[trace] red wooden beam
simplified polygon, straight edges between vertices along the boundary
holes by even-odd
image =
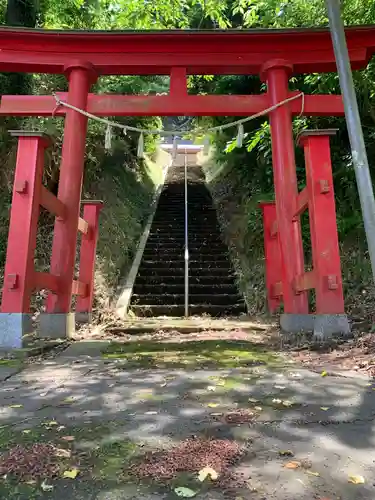
[[[295,284],[294,284],[296,292],[300,293],[311,289],[315,288],[316,280],[315,274],[314,271],[311,271],[303,273],[295,278]]]
[[[64,219],[66,215],[66,208],[64,204],[54,195],[43,186],[42,186],[41,190],[41,194],[40,205],[51,213],[57,217]]]
[[[293,66],[296,73],[334,71],[336,67],[329,29],[245,30],[234,30],[198,32],[185,30],[177,31],[119,32],[83,32],[0,28],[0,71],[63,73],[66,65],[74,61],[85,61],[94,65],[99,74],[170,74],[171,68],[176,66],[185,67],[188,74],[259,74],[262,65],[267,61],[275,58],[288,60]],[[353,69],[358,69],[366,66],[375,49],[375,26],[353,27],[346,30],[348,47]]]
[[[282,296],[282,283],[283,282],[279,281],[275,283],[274,283],[271,288],[271,297],[274,299],[280,299]]]
[[[60,277],[49,273],[39,272],[34,272],[34,289],[37,290],[45,289],[49,290],[54,293],[58,293],[60,290]]]
[[[178,96],[134,96],[105,94],[101,95],[89,94],[88,111],[97,116],[178,116],[182,115],[203,116],[249,116],[259,112],[270,106],[268,94],[254,95],[187,95],[182,99]],[[57,116],[65,116],[67,107],[61,106],[56,109],[56,102],[53,96],[25,96],[3,95],[1,99],[0,116],[8,115],[19,116],[51,116],[54,111]],[[311,116],[344,116],[344,110],[341,95],[305,95],[304,115]],[[289,104],[293,115],[300,115],[302,107],[302,99],[297,99]],[[60,93],[59,97],[63,100],[67,99],[67,93]],[[290,98],[298,93],[292,92]]]
[[[303,190],[298,193],[296,203],[296,208],[295,217],[296,217],[302,214],[308,207],[309,197],[307,188],[305,187]]]
[[[83,297],[85,297],[87,294],[88,288],[87,284],[76,280],[74,280],[73,283],[72,289],[72,293],[73,295],[77,295]]]
[[[264,61],[272,60],[276,57],[289,60],[293,65],[295,74],[319,72],[334,72],[336,68],[333,52],[330,48],[325,51],[295,52],[289,50],[283,51],[274,51],[270,49],[269,52],[239,53],[212,53],[203,51],[199,54],[184,53],[186,54],[161,53],[139,54],[113,53],[112,55],[100,53],[89,54],[81,51],[74,54],[74,59],[86,61],[93,65],[100,75],[169,75],[172,68],[180,65],[186,68],[187,74],[192,75],[236,75],[259,74]],[[40,52],[5,50],[0,50],[0,70],[7,72],[18,71],[28,73],[39,73],[62,74],[71,61],[73,56],[67,53]],[[370,57],[366,48],[349,49],[349,54],[353,69],[362,69],[368,64]]]

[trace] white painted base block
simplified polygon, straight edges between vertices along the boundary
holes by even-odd
[[[48,338],[52,339],[57,338],[68,338],[72,336],[75,332],[75,313],[43,313],[40,315],[39,336],[41,338]]]
[[[32,332],[32,315],[28,313],[0,313],[0,348],[22,348],[22,339],[24,335]]]

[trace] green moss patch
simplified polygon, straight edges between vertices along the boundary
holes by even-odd
[[[189,341],[182,343],[144,341],[136,343],[112,343],[103,354],[106,359],[119,358],[124,360],[124,367],[129,368],[143,367],[148,368],[184,368],[188,369],[211,368],[226,368],[247,367],[257,365],[275,366],[281,363],[280,358],[275,354],[254,343],[241,341],[229,341],[205,340],[203,341]]]

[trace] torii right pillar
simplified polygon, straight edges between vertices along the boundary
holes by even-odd
[[[287,333],[313,332],[315,338],[323,339],[335,335],[346,335],[350,333],[350,326],[344,310],[344,305],[332,172],[329,138],[333,131],[307,131],[300,136],[300,145],[304,148],[306,167],[306,187],[298,193],[292,129],[292,117],[288,104],[275,108],[270,114],[276,209],[276,221],[275,228],[281,256],[281,288],[279,292],[285,309],[280,319],[281,331]],[[286,61],[274,60],[264,65],[263,72],[271,99],[271,104],[276,105],[288,97],[288,81],[292,68]],[[304,264],[300,222],[300,215],[305,209],[309,211],[313,265],[313,270],[306,272]],[[315,288],[316,298],[316,312],[309,314],[308,291]]]

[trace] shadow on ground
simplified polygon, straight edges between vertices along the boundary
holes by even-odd
[[[40,484],[17,486],[29,491],[16,493],[9,479],[4,480],[3,488],[8,488],[5,498],[31,498],[37,494],[56,500],[64,498],[107,500],[177,498],[170,485],[141,485],[126,475],[131,462],[148,451],[169,448],[192,436],[235,440],[246,447],[246,452],[232,470],[242,479],[225,489],[215,489],[215,482],[198,490],[196,498],[217,500],[238,498],[287,500],[336,499],[373,499],[375,495],[375,438],[374,429],[375,407],[375,385],[366,379],[322,376],[286,363],[274,353],[266,352],[263,346],[244,342],[195,341],[191,343],[170,345],[138,342],[126,346],[112,345],[104,356],[96,358],[73,358],[61,356],[55,360],[32,366],[4,381],[0,394],[1,400],[0,423],[2,430],[1,447],[3,451],[10,449],[11,444],[30,441],[51,442],[70,450],[73,454],[61,465],[62,469],[76,467],[80,470],[76,479],[61,479],[49,482],[55,487],[52,491],[41,492]],[[239,410],[252,412],[250,422],[239,424],[230,423],[227,416]],[[365,483],[356,485],[348,483],[349,476],[363,476]],[[291,459],[300,463],[296,469],[284,468]],[[285,450],[293,452],[294,458],[279,455]],[[72,435],[72,440],[61,439]]]

